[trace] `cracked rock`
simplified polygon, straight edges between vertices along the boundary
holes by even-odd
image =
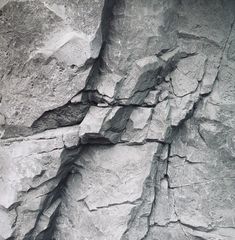
[[[98,57],[102,42],[101,26],[102,10],[104,5],[104,1],[100,1],[96,2],[94,8],[90,8],[89,0],[79,4],[67,2],[61,3],[57,1],[8,1],[1,9],[0,31],[3,38],[3,45],[1,48],[1,67],[5,72],[1,81],[1,92],[2,96],[1,111],[5,114],[7,124],[17,125],[21,125],[29,127],[45,112],[65,105],[71,98],[85,87],[87,79],[92,68],[92,62],[89,61]],[[89,8],[93,10],[92,19],[85,14]],[[70,14],[77,9],[78,15]],[[74,72],[74,67],[79,69]],[[22,14],[26,17],[21,18]]]
[[[157,77],[163,65],[163,62],[158,57],[154,56],[150,56],[139,60],[135,62],[130,72],[129,76],[125,79],[124,80],[117,96],[118,99],[130,99],[130,103],[140,104],[142,103],[144,98],[147,96],[148,92],[149,88],[150,89],[157,84]]]
[[[171,75],[172,83],[173,90],[176,96],[181,97],[182,97],[191,93],[195,92],[198,86],[198,81],[199,83],[202,79],[204,74],[205,69],[205,65],[207,58],[203,55],[195,55],[197,56],[193,56],[182,59],[177,65],[177,68],[173,72]]]
[[[200,240],[235,240],[235,234],[235,83],[234,79],[235,73],[235,0],[215,0],[211,1],[193,0],[156,0],[152,1],[134,0],[97,0],[93,1],[55,0],[0,0],[0,240]]]
[[[71,199],[63,208],[61,217],[59,219],[59,226],[56,236],[60,239],[64,239],[64,236],[69,236],[72,238],[79,238],[85,235],[87,239],[94,239],[94,235],[98,239],[105,239],[120,238],[124,232],[129,218],[128,212],[138,203],[142,193],[142,186],[149,173],[153,156],[156,150],[156,143],[149,143],[142,146],[136,146],[118,145],[110,147],[106,146],[89,146],[87,150],[78,158],[77,163],[82,164],[85,168],[79,173],[82,175],[77,175],[71,176],[69,183],[69,187],[66,192],[66,196]],[[63,224],[63,218],[70,222],[72,230]],[[73,229],[73,225],[79,226],[82,230],[80,232]],[[81,216],[77,217],[77,213],[72,210],[75,206]],[[110,230],[116,228],[115,232]],[[110,215],[107,219],[106,214]]]
[[[170,140],[169,138],[171,135],[171,131],[172,131],[169,117],[170,109],[169,103],[168,101],[164,101],[160,103],[154,108],[154,109],[150,125],[148,131],[148,133],[147,138],[150,140],[156,140],[164,142],[165,141]]]
[[[139,108],[134,109],[130,116],[129,120],[127,124],[125,133],[123,134],[122,139],[123,141],[130,142],[138,143],[144,142],[147,136],[149,125],[152,113],[152,109],[150,108],[143,108],[137,107]]]

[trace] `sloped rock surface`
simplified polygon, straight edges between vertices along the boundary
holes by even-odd
[[[0,240],[174,240],[235,240],[235,56],[235,4],[233,0],[216,0],[212,1],[196,0],[157,0],[153,1],[131,0],[62,1],[58,0],[1,0],[0,5],[0,195]]]

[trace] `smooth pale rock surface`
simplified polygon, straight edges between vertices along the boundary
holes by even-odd
[[[169,100],[170,110],[170,117],[171,124],[172,126],[176,126],[184,119],[189,115],[195,105],[195,104],[199,99],[200,98],[199,91],[196,91],[195,93],[187,95],[183,97],[175,98]]]
[[[173,89],[176,96],[182,97],[194,92],[197,88],[198,87],[198,83],[202,80],[204,73],[206,58],[204,55],[195,55],[197,56],[188,57],[180,61],[177,66],[177,69],[171,74],[172,84]]]
[[[1,239],[6,239],[11,237],[13,233],[13,230],[11,226],[13,225],[14,221],[14,219],[10,218],[9,213],[7,213],[7,211],[3,209],[0,209],[0,225],[1,223],[0,235]]]
[[[122,77],[118,75],[114,74],[106,74],[101,77],[101,81],[98,84],[97,88],[98,92],[102,95],[104,95],[111,99],[114,98],[116,92],[117,86],[117,85],[122,79]]]
[[[170,0],[96,0],[92,1],[50,0],[1,0],[0,5],[0,240],[200,240],[235,240],[235,98],[235,0],[182,0],[178,1]]]
[[[146,104],[148,106],[153,106],[157,104],[160,93],[160,91],[158,90],[153,90],[149,92],[144,101],[144,105]]]
[[[152,109],[150,108],[138,108],[134,109],[130,116],[129,120],[127,124],[125,133],[123,134],[122,139],[124,141],[133,142],[135,143],[142,142],[146,139],[152,114]]]
[[[169,116],[170,110],[170,106],[168,101],[164,101],[164,102],[159,103],[154,109],[150,125],[148,131],[147,139],[153,140],[164,141],[162,142],[167,141],[167,139],[171,134],[171,128]]]
[[[167,227],[155,226],[150,230],[149,235],[146,239],[151,240],[158,236],[158,239],[165,240],[187,240],[188,238],[188,236],[184,234],[184,232],[181,228],[180,224],[171,224]]]
[[[142,146],[135,146],[119,145],[110,147],[96,146],[91,146],[77,159],[77,164],[81,164],[84,168],[79,175],[72,176],[69,180],[69,186],[66,193],[69,199],[63,208],[61,217],[59,219],[59,228],[56,235],[59,239],[63,239],[68,236],[72,239],[77,239],[85,236],[88,239],[120,239],[125,230],[130,217],[129,214],[141,198],[143,185],[150,172],[152,159],[157,149],[157,143],[150,143]],[[64,220],[70,222],[70,226],[64,224]],[[77,226],[83,230],[80,232],[76,230]],[[75,206],[78,212],[73,212]]]
[[[99,137],[102,125],[105,120],[106,117],[111,110],[111,108],[103,108],[95,107],[95,106],[90,108],[86,116],[80,126],[80,135],[86,137],[86,135],[89,135],[95,137]]]
[[[121,206],[114,206],[107,209],[101,209],[98,211],[91,212],[87,209],[85,204],[81,202],[77,203],[72,203],[72,199],[70,199],[70,207],[65,206],[65,212],[69,212],[63,217],[67,220],[65,221],[59,218],[58,223],[60,227],[60,231],[55,232],[55,238],[61,240],[65,238],[70,239],[96,239],[100,240],[105,239],[109,240],[114,239],[120,239],[127,224],[128,219],[126,217],[134,206],[128,203]],[[72,210],[75,206],[79,214],[74,214]],[[75,225],[79,226],[81,230],[79,231],[76,230]]]

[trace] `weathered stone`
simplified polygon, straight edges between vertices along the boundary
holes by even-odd
[[[108,114],[111,110],[111,108],[101,108],[93,106],[91,106],[86,116],[80,126],[80,132],[81,138],[83,142],[88,141],[89,141],[89,138],[102,138],[102,136],[100,133],[103,123]]]
[[[56,131],[52,130],[47,133],[35,135],[35,136],[22,139],[3,140],[0,145],[1,157],[1,164],[2,168],[1,173],[2,176],[1,187],[7,193],[1,196],[0,204],[6,208],[8,208],[15,203],[18,202],[17,194],[22,191],[27,191],[32,188],[34,188],[51,178],[55,177],[59,168],[60,164],[59,158],[64,146],[62,137],[67,138],[67,134],[68,130],[66,128],[60,131]]]
[[[5,125],[6,120],[4,115],[0,114],[0,125]]]
[[[79,139],[80,141],[79,132],[79,128],[78,126],[76,126],[69,129],[68,128],[68,131],[62,135],[62,139],[65,147],[69,148],[70,147],[74,147],[79,145]]]
[[[173,98],[169,100],[170,104],[170,113],[171,125],[174,126],[178,126],[180,122],[182,122],[193,109],[193,108],[198,101],[199,99],[199,91],[196,92],[185,96],[180,98]]]
[[[226,40],[226,36],[228,36],[230,30],[229,28],[233,15],[234,3],[231,1],[226,4],[223,2],[216,1],[216,3],[212,2],[208,3],[209,2],[204,2],[200,4],[198,2],[190,1],[190,3],[183,1],[179,8],[179,12],[180,16],[179,21],[179,25],[178,29],[180,37],[184,38],[200,40],[208,42],[211,44],[215,44],[221,46],[225,44]],[[210,8],[210,13],[206,11]]]
[[[147,238],[145,239],[150,240],[151,240],[155,238],[156,235],[158,237],[158,239],[165,240],[187,240],[188,238],[188,237],[184,232],[181,227],[179,223],[171,223],[173,224],[169,224],[169,226],[155,226],[151,229]]]
[[[1,68],[5,71],[1,81],[1,86],[2,102],[0,110],[6,117],[7,124],[30,126],[45,112],[64,105],[76,94],[84,88],[89,74],[91,70],[91,63],[83,69],[79,69],[87,64],[88,60],[97,58],[102,44],[101,23],[101,18],[104,1],[101,0],[93,4],[91,17],[85,14],[91,6],[88,0],[80,4],[76,3],[64,2],[19,1],[21,2],[10,1],[3,6],[0,24],[1,34],[3,38],[3,45],[1,48]],[[78,15],[70,14],[77,9]],[[82,18],[83,23],[79,22]],[[20,17],[24,14],[24,18]],[[87,23],[85,19],[89,20]]]
[[[7,239],[11,237],[13,233],[13,231],[12,226],[14,222],[14,218],[11,218],[9,212],[5,209],[0,209],[0,226],[1,224],[0,233],[0,239]]]
[[[142,193],[142,188],[145,180],[148,176],[150,171],[152,158],[157,149],[157,143],[149,143],[142,146],[134,146],[118,145],[110,147],[106,146],[90,146],[85,151],[78,159],[77,164],[82,164],[85,168],[80,170],[80,175],[74,175],[69,181],[69,186],[66,193],[71,200],[63,209],[61,216],[71,222],[71,226],[79,226],[82,230],[80,232],[72,227],[72,232],[68,226],[64,226],[62,219],[58,221],[60,227],[56,236],[62,239],[69,234],[70,239],[76,239],[85,236],[89,239],[93,239],[98,237],[98,239],[119,239],[125,231],[131,209],[137,204],[141,197]],[[79,219],[73,209],[75,206],[78,211]],[[111,219],[105,217],[106,212],[110,214]],[[116,227],[118,230],[114,232],[110,230]]]
[[[199,231],[208,232],[221,227],[230,226],[232,220],[230,212],[233,208],[234,196],[231,196],[229,202],[224,199],[225,193],[225,186],[229,188],[234,184],[234,174],[233,172],[234,164],[231,158],[224,154],[221,150],[226,144],[226,138],[224,138],[221,131],[227,131],[223,128],[217,128],[214,124],[206,122],[200,125],[199,132],[197,124],[195,127],[195,122],[190,122],[182,130],[179,140],[172,144],[172,156],[169,162],[168,171],[170,190],[174,196],[175,202],[175,210],[180,221],[184,225]],[[209,233],[204,233],[205,238],[211,237]],[[218,139],[216,136],[220,132]],[[185,229],[186,234],[189,229]],[[202,136],[202,144],[200,141]],[[229,211],[225,209],[228,207]]]
[[[80,134],[82,143],[102,143],[100,142],[107,143],[114,143],[118,142],[125,127],[132,110],[131,108],[113,107],[115,108],[105,107],[98,107],[92,106],[80,126]]]
[[[172,192],[169,191],[169,184],[167,179],[165,178],[164,177],[161,181],[160,186],[160,190],[159,194],[155,207],[153,211],[153,215],[151,216],[151,220],[150,224],[152,225],[156,224],[160,226],[165,226],[169,224],[171,222],[177,222],[178,219],[177,218],[174,207],[174,197],[172,193]]]
[[[50,111],[46,112],[38,119],[34,122],[32,126],[32,130],[35,132],[40,132],[45,130],[68,126],[73,125],[80,124],[83,120],[87,113],[89,108],[88,104],[79,103],[75,104],[71,103],[72,104],[68,103],[68,104]]]
[[[75,96],[70,100],[72,104],[73,103],[78,103],[82,102],[82,94],[81,93]]]
[[[102,126],[102,132],[105,137],[112,143],[116,143],[120,141],[122,134],[124,131],[127,125],[127,123],[131,114],[133,109],[129,107],[114,107],[110,112]]]
[[[154,110],[150,124],[148,131],[147,139],[152,140],[162,141],[163,142],[171,140],[169,138],[171,135],[171,127],[169,115],[170,111],[170,106],[168,101],[164,101],[160,103],[154,108]]]
[[[155,56],[151,56],[139,60],[135,62],[130,72],[129,76],[125,79],[124,80],[119,90],[117,97],[119,99],[125,99],[131,101],[131,103],[137,103],[141,104],[151,88],[157,84],[157,77],[160,72],[160,71],[163,66],[163,61],[157,57]],[[139,96],[137,97],[141,97],[139,99],[135,97],[136,96],[134,95],[139,93],[144,93],[143,97]]]
[[[198,86],[198,82],[202,80],[204,74],[205,68],[206,57],[202,55],[194,56],[183,59],[178,63],[177,68],[171,75],[172,80],[172,84],[173,90],[176,95],[177,96],[182,97],[191,93],[195,92]]]
[[[120,239],[124,231],[127,224],[128,219],[126,217],[130,212],[134,205],[126,203],[120,206],[112,206],[108,208],[104,208],[97,211],[90,212],[86,206],[83,202],[71,203],[70,201],[71,206],[64,206],[62,209],[63,214],[63,218],[70,219],[65,222],[62,218],[58,218],[58,225],[61,227],[55,233],[54,237],[59,240],[66,238],[71,239],[80,239],[85,238],[90,240],[95,239],[99,240],[106,239]],[[79,214],[75,213],[71,208],[76,207],[76,209]],[[80,231],[77,231],[75,226],[80,226]],[[69,215],[65,213],[68,211]]]
[[[169,94],[167,90],[166,90],[162,92],[159,97],[159,102],[161,102],[167,99],[167,98]]]
[[[151,91],[150,91],[144,101],[143,105],[147,104],[145,105],[149,106],[155,106],[157,103],[160,92],[159,90],[153,90]]]
[[[172,81],[172,87],[175,95],[179,97],[182,97],[190,94],[196,91],[197,87],[198,87],[198,83],[197,79],[191,78],[186,75],[179,70],[177,69],[172,73],[171,77]]]
[[[17,232],[19,238],[23,239],[34,227],[37,222],[36,220],[40,214],[40,211],[43,210],[43,203],[48,193],[49,193],[57,187],[60,179],[57,179],[61,165],[60,157],[64,147],[77,146],[77,142],[71,134],[75,135],[76,127],[71,127],[58,130],[52,130],[26,138],[11,139],[2,141],[0,146],[1,158],[1,177],[0,186],[4,194],[1,194],[0,201],[0,205],[6,209],[9,209],[9,214],[5,209],[4,215],[8,214],[8,219],[11,223],[12,229],[10,230],[6,219],[6,224],[3,229],[3,230],[13,234],[13,232]],[[46,219],[36,225],[40,228],[46,228],[37,231],[39,233],[46,229],[49,225],[49,220],[54,214],[55,208],[48,216],[48,224]],[[25,222],[25,224],[21,226],[20,222]],[[13,224],[16,218],[19,221]],[[46,211],[43,216],[46,218]],[[60,203],[58,202],[56,209]]]
[[[151,120],[152,110],[151,108],[143,108],[137,107],[139,108],[134,109],[127,124],[125,133],[123,134],[122,139],[124,141],[137,143],[141,143],[145,141],[146,139],[149,127],[149,124]]]
[[[0,5],[0,239],[31,240],[97,239],[104,240],[199,240],[233,240],[235,235],[234,216],[235,196],[234,192],[235,122],[234,54],[235,26],[234,20],[235,4],[233,0],[216,0],[212,1],[190,0],[175,1],[171,0],[144,1],[140,0],[109,0],[83,1],[39,0],[21,1],[1,0]]]
[[[104,95],[111,99],[114,98],[115,93],[117,88],[117,85],[122,79],[123,78],[115,74],[104,74],[106,75],[102,75],[101,78],[100,82],[98,84],[97,88],[98,92],[102,95]]]
[[[201,94],[207,94],[211,92],[218,73],[218,68],[219,68],[218,64],[211,62],[209,63],[207,63],[207,68],[205,74],[203,78],[203,80],[200,91]]]

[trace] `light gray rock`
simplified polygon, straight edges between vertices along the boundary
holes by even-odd
[[[122,74],[126,75],[135,61],[142,58],[156,54],[163,49],[168,49],[176,44],[175,37],[172,28],[177,24],[172,21],[172,25],[167,24],[168,19],[175,16],[174,8],[175,6],[175,1],[168,1],[158,0],[155,2],[144,2],[140,0],[134,0],[128,1],[122,0],[117,2],[113,10],[114,20],[111,24],[112,30],[109,37],[110,41],[105,47],[104,52],[104,57],[103,57],[105,64],[110,71],[118,74]],[[164,27],[165,31],[161,31]]]
[[[170,112],[170,106],[168,101],[164,101],[160,103],[154,108],[154,109],[150,125],[148,130],[147,139],[152,140],[162,141],[163,142],[169,140],[169,137],[171,137],[171,125],[169,116]]]
[[[167,99],[169,94],[170,93],[166,90],[162,92],[159,97],[159,102],[161,102]]]
[[[70,100],[72,104],[73,103],[78,103],[82,102],[82,94],[81,93],[75,96]]]
[[[2,41],[1,46],[1,67],[4,72],[1,82],[1,92],[2,96],[1,111],[6,117],[6,124],[30,126],[45,112],[64,105],[76,94],[81,91],[85,87],[87,79],[92,67],[92,64],[87,65],[88,60],[95,59],[98,57],[102,42],[101,24],[102,10],[105,2],[101,0],[91,4],[88,0],[80,4],[76,3],[53,1],[19,1],[21,2],[10,1],[2,7],[2,15],[0,25]],[[91,16],[87,16],[87,9],[91,8]],[[77,8],[77,16],[74,14]],[[79,69],[84,66],[86,69]],[[24,18],[20,17],[24,14]]]
[[[204,74],[205,69],[206,57],[203,55],[198,55],[189,57],[183,59],[177,64],[177,68],[173,71],[171,75],[172,83],[173,90],[176,96],[181,97],[185,96],[196,91],[198,84],[202,79]]]
[[[226,41],[226,36],[228,36],[230,30],[229,28],[231,21],[233,18],[233,11],[234,3],[231,1],[227,3],[217,1],[212,3],[204,2],[199,5],[199,1],[189,1],[191,2],[182,1],[182,3],[179,7],[179,14],[180,14],[178,31],[179,36],[183,38],[193,39],[205,41],[216,45],[223,46]],[[210,12],[207,12],[209,8]]]
[[[158,236],[158,239],[165,240],[187,240],[188,238],[188,237],[184,232],[181,227],[179,223],[175,223],[177,224],[171,224],[168,226],[155,226],[150,230],[149,235],[146,239],[148,240],[152,240],[153,239],[157,236]]]
[[[157,149],[157,143],[149,143],[141,146],[136,146],[118,145],[110,147],[106,146],[89,146],[86,150],[79,158],[77,163],[84,166],[79,175],[72,176],[69,181],[69,186],[66,193],[70,200],[63,208],[61,217],[59,219],[59,227],[56,235],[58,239],[64,239],[65,236],[69,236],[71,240],[84,237],[88,239],[120,239],[122,235],[125,231],[130,218],[129,214],[141,198],[143,185],[150,172],[152,159]],[[64,225],[64,219],[71,223],[68,225]],[[81,231],[76,230],[78,225]],[[74,206],[78,212],[74,212]]]
[[[169,101],[170,107],[170,115],[169,117],[171,121],[171,125],[174,126],[178,126],[180,122],[186,118],[190,113],[193,109],[193,108],[198,101],[199,99],[199,91],[196,91],[195,93],[187,95],[183,97],[178,98],[178,97],[170,99]]]
[[[117,95],[118,100],[119,99],[125,99],[129,102],[134,103],[141,104],[151,88],[157,84],[157,77],[160,72],[160,71],[163,66],[163,61],[157,57],[155,56],[150,56],[136,61],[133,65],[129,75],[123,82],[121,86]],[[143,93],[144,95],[139,96],[138,93]],[[137,94],[137,96],[134,95]]]
[[[118,82],[119,84],[122,79],[122,77],[118,75],[114,74],[104,74],[106,75],[102,75],[97,87],[98,92],[102,95],[104,95],[111,99],[113,99],[115,95],[117,88]]]
[[[80,134],[82,143],[86,144],[87,143],[115,143],[119,141],[124,130],[126,126],[126,122],[127,122],[132,111],[132,108],[118,107],[98,107],[92,106],[84,119],[80,126]]]
[[[11,237],[13,233],[14,229],[13,231],[12,225],[14,224],[14,218],[10,217],[10,215],[7,210],[4,209],[0,209],[0,222],[1,226],[0,233],[0,238],[3,239],[7,239]]]
[[[74,211],[70,212],[70,210],[66,205],[63,209],[64,214],[62,218],[71,219],[65,223],[63,219],[58,218],[58,224],[60,227],[58,231],[56,231],[54,237],[59,240],[60,239],[64,239],[65,237],[69,239],[81,239],[85,237],[87,239],[96,239],[100,240],[105,239],[120,239],[128,220],[126,217],[129,213],[133,207],[133,205],[127,203],[120,206],[113,206],[107,209],[105,208],[101,209],[98,211],[89,212],[86,206],[83,202],[72,203],[72,199],[70,199],[71,209],[75,206],[80,215],[74,214]],[[75,224],[80,227],[80,231],[76,230]],[[65,213],[68,212],[68,214]]]
[[[83,142],[85,139],[94,138],[100,138],[103,136],[100,133],[103,123],[108,114],[111,110],[111,108],[101,108],[93,106],[91,106],[86,116],[80,126],[80,134]]]
[[[170,191],[169,190],[169,184],[167,178],[163,178],[161,181],[160,186],[160,190],[159,194],[155,207],[151,216],[151,219],[150,224],[153,225],[166,226],[171,222],[177,222],[178,219],[176,214],[175,211],[174,206],[175,202],[173,193]]]
[[[186,75],[179,70],[177,69],[172,73],[171,77],[172,81],[172,87],[175,95],[179,97],[182,97],[192,93],[195,92],[198,86],[198,82],[197,79],[191,78]]]
[[[171,157],[169,162],[168,171],[170,190],[174,196],[175,202],[175,207],[178,218],[183,225],[187,226],[191,226],[190,228],[203,233],[204,238],[210,238],[209,230],[215,233],[214,237],[218,234],[216,229],[231,226],[233,208],[234,196],[229,194],[230,201],[224,199],[226,189],[231,187],[234,184],[233,161],[222,149],[227,144],[222,132],[226,133],[225,129],[216,128],[211,122],[206,122],[201,124],[199,129],[195,122],[189,122],[182,131],[179,141],[173,142]],[[185,229],[185,232],[191,234],[190,229]],[[216,136],[221,130],[219,140]],[[228,233],[228,239],[233,236]],[[200,142],[200,137],[203,140]],[[227,208],[231,209],[228,212]],[[210,140],[207,138],[211,136]]]
[[[0,124],[1,126],[5,125],[6,120],[4,115],[2,114],[0,114]]]
[[[217,63],[212,62],[208,62],[207,64],[207,68],[205,74],[203,78],[203,80],[200,91],[201,94],[207,94],[211,92],[215,81],[218,73],[219,64]]]
[[[150,91],[145,99],[143,104],[145,105],[146,104],[148,106],[155,106],[157,104],[158,98],[160,94],[160,91],[158,90],[153,90],[151,91]]]
[[[64,147],[69,147],[74,143],[73,147],[77,145],[77,143],[73,137],[71,141],[71,134],[75,135],[76,127],[72,127],[56,130],[52,130],[26,138],[11,139],[2,141],[0,145],[1,159],[1,176],[0,187],[4,194],[1,194],[0,201],[2,218],[1,216],[1,221],[5,221],[4,227],[0,228],[2,229],[1,236],[6,236],[10,234],[6,239],[17,233],[19,238],[23,237],[33,229],[39,214],[42,209],[43,211],[43,202],[48,193],[54,189],[58,184],[57,176],[61,165],[60,157]],[[54,210],[47,209],[48,214],[45,211],[44,217],[48,216],[48,220],[43,220],[41,227],[47,228],[49,223],[45,224],[53,214],[59,203],[58,201],[57,204],[53,206]],[[26,224],[21,225],[22,221]],[[39,232],[43,231],[45,229],[41,229]],[[48,211],[52,211],[50,215]]]
[[[121,139],[126,142],[135,143],[142,143],[146,140],[148,132],[149,126],[151,119],[152,113],[152,109],[150,108],[143,108],[139,107],[135,109],[134,109],[130,116],[129,120],[126,127],[126,130]]]
[[[66,131],[66,132],[62,134],[62,139],[65,147],[69,148],[70,147],[74,147],[79,145],[80,137],[79,132],[79,128],[79,127],[77,126],[68,128],[67,127],[68,131]]]
[[[233,0],[202,1],[198,0],[157,0],[153,1],[131,0],[108,0],[82,1],[40,0],[20,1],[4,0],[0,2],[0,240],[78,240],[190,240],[233,240],[235,235],[234,229],[235,199],[234,189],[235,125],[235,63],[234,53],[235,31],[235,4]]]

